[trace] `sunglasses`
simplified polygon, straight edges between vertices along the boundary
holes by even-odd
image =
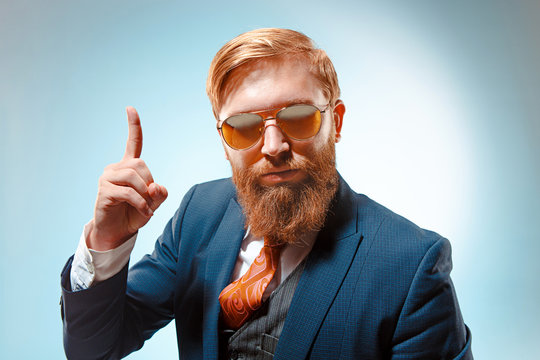
[[[272,120],[276,120],[277,125],[286,136],[295,140],[307,140],[315,136],[319,132],[321,125],[321,114],[325,112],[329,104],[326,105],[322,110],[315,106],[310,104],[296,104],[279,109],[274,109],[258,111],[251,113],[243,113],[234,115],[224,120],[218,128],[226,144],[236,150],[245,150],[255,145],[263,135],[265,128],[265,121]],[[264,118],[261,113],[269,114],[271,117]]]

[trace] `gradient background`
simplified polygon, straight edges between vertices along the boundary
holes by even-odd
[[[66,259],[74,252],[84,224],[92,218],[98,178],[106,164],[122,159],[127,131],[124,107],[131,104],[140,111],[145,139],[143,155],[155,178],[169,189],[170,197],[140,234],[132,259],[137,259],[149,251],[191,184],[230,175],[205,92],[205,82],[210,59],[224,43],[241,32],[260,27],[288,27],[305,32],[327,51],[337,69],[347,110],[343,128],[343,139],[337,148],[339,170],[352,187],[419,224],[449,238],[453,247],[453,277],[464,318],[473,333],[473,351],[477,359],[535,359],[540,353],[539,231],[540,227],[540,100],[540,1],[467,0],[451,1],[203,1],[189,2],[155,1],[2,1],[0,5],[0,305],[0,357],[7,359],[63,359],[59,276]],[[167,326],[129,359],[177,358],[175,326]]]

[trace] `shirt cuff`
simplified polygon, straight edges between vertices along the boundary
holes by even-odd
[[[85,225],[73,260],[70,276],[72,291],[77,291],[86,289],[98,282],[106,280],[117,274],[126,265],[129,260],[130,254],[134,246],[137,237],[137,233],[135,234],[121,245],[116,248],[105,251],[99,251],[87,248],[86,242],[89,232],[89,223]]]

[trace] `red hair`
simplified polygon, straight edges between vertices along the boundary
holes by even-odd
[[[316,48],[314,42],[304,34],[290,29],[264,28],[250,31],[242,34],[229,41],[217,52],[210,66],[206,89],[214,114],[217,119],[225,97],[226,84],[231,71],[243,65],[259,59],[291,55],[305,58],[310,66],[310,70],[319,82],[324,95],[328,98],[330,103],[334,104],[340,95],[340,91],[336,72],[332,63],[324,50]]]

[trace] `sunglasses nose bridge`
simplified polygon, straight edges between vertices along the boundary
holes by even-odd
[[[287,135],[278,122],[278,119],[275,117],[266,117],[268,118],[263,118],[263,127],[261,136],[264,137],[265,135],[266,129],[270,127],[275,127],[281,132],[284,137],[288,136]]]
[[[269,123],[265,121],[265,125],[263,129],[262,140],[263,138],[263,145],[261,149],[261,152],[266,155],[272,156],[276,156],[283,152],[288,151],[290,147],[288,136],[286,134],[280,127],[275,119],[270,119],[274,121]]]
[[[277,123],[277,119],[274,115],[274,117],[268,116],[270,117],[265,117],[267,118],[262,117],[262,121],[264,122],[266,128],[266,124],[269,122],[271,123],[269,124],[276,123]]]

